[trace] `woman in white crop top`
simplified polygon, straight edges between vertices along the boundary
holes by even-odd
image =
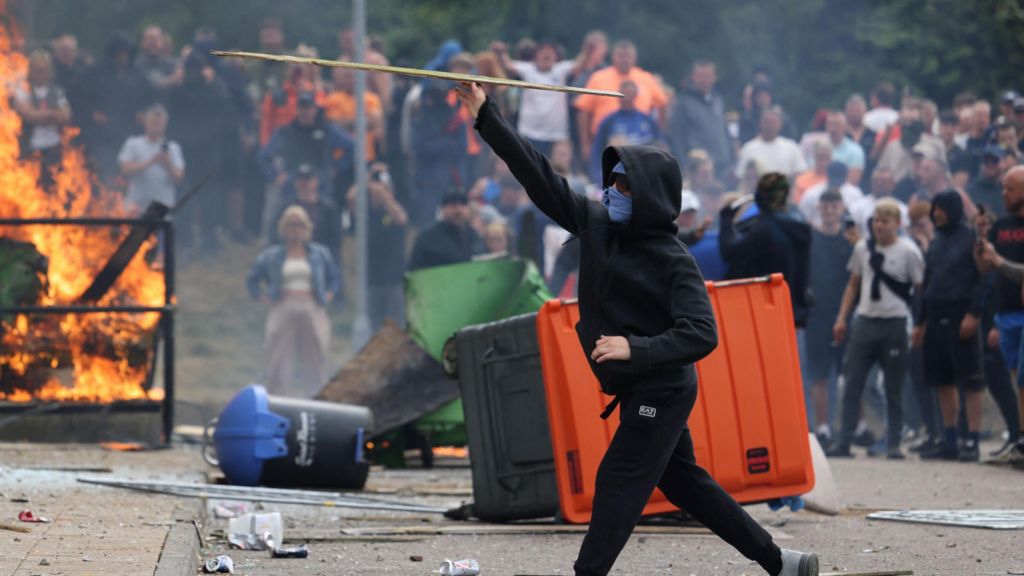
[[[282,243],[268,247],[258,257],[247,282],[251,294],[270,305],[266,326],[264,350],[268,391],[272,394],[310,398],[318,392],[326,382],[330,329],[326,308],[340,286],[339,272],[327,248],[311,241],[313,224],[305,210],[297,205],[285,209],[278,224]]]

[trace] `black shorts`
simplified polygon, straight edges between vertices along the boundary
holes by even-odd
[[[982,352],[981,329],[969,340],[960,340],[960,326],[963,316],[928,318],[923,345],[924,370],[926,380],[931,386],[938,387],[952,385],[963,386],[965,390],[977,391],[985,388],[982,369]]]

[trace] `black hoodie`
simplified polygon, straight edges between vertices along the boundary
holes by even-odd
[[[778,273],[782,274],[790,289],[795,326],[802,327],[806,325],[810,304],[807,292],[809,273],[811,230],[809,225],[794,219],[784,212],[770,212],[761,208],[761,213],[751,227],[739,235],[735,229],[731,211],[720,219],[719,238],[719,252],[729,267],[727,278],[732,279],[758,277]]]
[[[611,222],[606,207],[571,191],[565,179],[554,172],[546,158],[512,128],[489,99],[482,105],[475,126],[483,138],[506,163],[538,208],[580,241],[579,303],[580,317],[576,330],[591,367],[604,392],[615,395],[637,389],[682,388],[696,384],[696,372],[692,364],[709,354],[718,345],[715,319],[701,274],[683,244],[677,239],[675,222],[680,206],[681,177],[677,161],[666,152],[651,146],[609,147],[602,155],[603,179],[607,186],[611,169],[621,160],[632,190],[632,216],[627,223]],[[596,363],[589,358],[600,336],[625,336],[630,344],[631,360]]]
[[[920,309],[915,320],[918,325],[923,324],[929,318],[958,317],[968,313],[980,318],[983,312],[984,302],[987,296],[988,286],[976,268],[974,260],[975,234],[964,222],[964,205],[960,194],[953,189],[936,195],[933,200],[931,217],[934,222],[935,208],[942,208],[948,219],[943,227],[936,226],[936,233],[925,256],[925,273],[922,288],[923,297],[920,303]]]

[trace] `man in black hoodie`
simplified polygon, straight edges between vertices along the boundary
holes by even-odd
[[[811,235],[811,226],[793,218],[786,213],[787,201],[790,188],[787,178],[779,173],[767,173],[759,179],[754,197],[759,213],[756,221],[740,235],[734,227],[734,217],[739,207],[736,203],[725,206],[720,214],[719,243],[720,254],[729,267],[728,279],[733,279],[765,276],[774,273],[781,273],[789,286],[795,324],[802,329],[806,324],[810,308],[807,296]]]
[[[103,61],[89,72],[84,81],[81,110],[75,110],[76,116],[84,121],[81,127],[84,141],[100,178],[105,183],[113,182],[118,173],[117,154],[122,143],[138,129],[136,114],[153,103],[154,96],[147,81],[132,64],[136,46],[124,32],[117,32],[109,39]]]
[[[604,415],[619,405],[621,422],[599,468],[591,521],[575,566],[576,575],[606,575],[626,543],[655,486],[661,489],[672,503],[685,510],[771,574],[818,575],[817,556],[777,548],[772,539],[696,462],[686,421],[697,397],[697,375],[693,364],[718,346],[715,320],[702,277],[683,244],[676,238],[681,184],[679,165],[671,155],[651,146],[608,147],[602,157],[605,202],[591,202],[571,191],[565,179],[555,173],[545,157],[503,119],[478,84],[462,84],[456,92],[476,119],[475,128],[505,163],[539,209],[576,237],[580,245],[579,299],[580,319],[575,330],[603,391],[616,396]]]
[[[937,231],[926,255],[922,297],[913,338],[914,346],[923,346],[926,381],[936,388],[944,427],[942,442],[920,452],[923,459],[979,461],[978,445],[985,385],[981,368],[982,345],[979,324],[986,292],[986,284],[974,264],[975,233],[964,223],[964,207],[960,194],[951,190],[936,195],[931,206],[931,218]],[[958,386],[963,388],[966,405],[968,436],[959,448],[957,441],[959,402]]]

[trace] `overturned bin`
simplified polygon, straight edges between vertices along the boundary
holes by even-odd
[[[404,331],[392,323],[386,323],[357,355],[346,364],[317,395],[318,399],[369,406],[375,415],[375,461],[396,466],[404,465],[402,452],[418,443],[427,466],[433,445],[466,445],[463,405],[457,384],[452,378],[454,367],[454,334],[464,327],[536,311],[551,295],[536,268],[530,261],[512,258],[464,263],[414,271],[406,275],[406,300],[408,328]]]
[[[361,406],[270,396],[262,385],[250,385],[237,394],[225,407],[217,418],[208,424],[204,436],[204,458],[212,465],[219,466],[232,484],[251,486],[260,485],[279,487],[308,487],[346,489],[361,489],[365,484],[370,468],[364,451],[367,439],[373,432],[373,415],[369,409]],[[210,454],[210,429],[215,454]]]

